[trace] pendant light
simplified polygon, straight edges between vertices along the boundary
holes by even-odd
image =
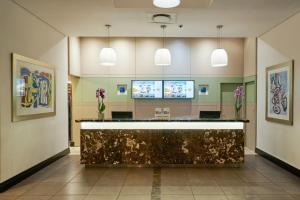
[[[161,25],[161,27],[163,31],[163,48],[161,48],[157,50],[156,50],[154,59],[155,63],[155,65],[160,66],[167,66],[171,65],[171,54],[169,50],[170,49],[165,48],[165,30],[167,26],[165,25]]]
[[[218,38],[219,42],[218,42],[219,47],[212,52],[211,59],[211,63],[212,67],[224,67],[228,65],[228,55],[225,49],[221,48],[221,30],[223,27],[223,25],[219,25],[217,26],[218,32]]]
[[[181,2],[180,0],[153,0],[153,4],[157,7],[162,8],[173,8],[179,6]]]
[[[116,65],[117,58],[116,53],[114,49],[110,47],[110,31],[111,25],[105,25],[106,29],[107,27],[108,37],[108,47],[103,48],[100,53],[99,58],[100,56],[100,61],[101,65],[106,66],[112,66]]]

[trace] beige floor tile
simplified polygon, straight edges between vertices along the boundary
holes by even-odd
[[[230,186],[228,187],[233,186],[244,186],[247,184],[243,181],[239,180],[219,180],[215,182],[218,184],[216,185],[221,186]]]
[[[91,185],[95,185],[96,183],[99,179],[100,178],[96,175],[88,175],[84,173],[81,173],[77,175],[69,182],[76,183],[86,183]]]
[[[85,195],[89,194],[89,193],[92,188],[92,186],[86,183],[69,183],[63,187],[64,188],[57,193],[59,194],[76,195]]]
[[[84,195],[57,195],[53,197],[49,200],[84,200],[86,196]]]
[[[48,200],[52,197],[50,196],[33,196],[27,195],[29,196],[22,196],[16,199],[19,200]]]
[[[226,196],[224,195],[194,195],[195,200],[227,200]]]
[[[161,187],[161,193],[164,194],[172,194],[191,195],[192,193],[192,191],[190,187],[188,186],[165,186]]]
[[[38,184],[31,189],[24,193],[24,195],[55,195],[58,191],[62,189],[65,184],[61,183],[42,183]]]
[[[151,180],[146,180],[144,181],[126,181],[124,184],[124,186],[142,186],[147,187],[152,186],[153,181]]]
[[[294,200],[294,198],[292,196],[288,195],[229,195],[227,196],[228,200]]]
[[[123,196],[119,196],[117,200],[151,200],[151,195],[121,195]]]
[[[230,200],[247,200],[247,197],[243,195],[227,195],[227,199]]]
[[[119,196],[115,195],[89,195],[83,200],[117,200],[117,197]]]
[[[259,156],[246,156],[245,165],[239,168],[162,168],[161,183],[162,200],[192,200],[194,195],[196,200],[225,200],[227,194],[227,200],[300,200],[300,179]],[[91,200],[117,200],[118,196],[122,200],[137,200],[149,199],[152,190],[153,174],[153,168],[87,168],[79,164],[79,156],[67,156],[54,163],[5,192],[0,194],[0,200],[12,200],[19,199],[42,200],[46,199],[63,200],[80,200],[84,199]],[[222,192],[226,192],[224,196]]]
[[[173,179],[162,179],[161,181],[161,185],[164,186],[189,186],[189,182],[188,181],[183,179],[184,180],[182,180],[175,178]]]
[[[152,191],[152,187],[150,186],[124,186],[121,191],[120,195],[150,195]]]
[[[218,186],[193,186],[191,187],[194,195],[212,195],[210,194],[217,195],[224,195],[224,193],[222,189]]]
[[[191,178],[193,179],[189,179],[188,184],[191,186],[218,186],[217,182],[213,180],[202,179],[196,178]]]
[[[255,197],[260,200],[293,200],[295,199],[291,196],[289,195],[256,195]]]
[[[161,200],[194,200],[194,199],[193,195],[162,195],[161,198]]]
[[[248,195],[284,195],[288,194],[288,193],[278,186],[272,183],[254,183],[250,184],[245,187],[246,193]]]
[[[0,200],[14,200],[19,196],[13,196],[1,195],[0,193]]]
[[[243,181],[248,182],[270,182],[270,180],[258,172],[256,171],[249,171],[251,172],[246,171],[244,172],[237,172],[238,175]]]
[[[223,186],[221,187],[225,194],[228,195],[243,195],[247,194],[247,191],[245,186]]]
[[[112,178],[106,177],[102,177],[99,179],[98,180],[95,185],[98,186],[123,186],[125,181],[125,177],[121,178],[123,177],[110,177]]]
[[[22,182],[14,186],[8,190],[0,194],[1,195],[16,196],[24,194],[25,192],[31,189],[37,184],[35,183],[28,183]]]
[[[299,195],[300,195],[300,183],[295,183],[292,182],[288,183],[276,183],[287,192],[290,194]]]
[[[96,195],[118,195],[120,192],[122,188],[123,187],[113,186],[94,186],[91,190],[89,194]]]

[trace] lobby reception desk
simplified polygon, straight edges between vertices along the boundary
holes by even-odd
[[[81,128],[81,163],[90,166],[104,166],[127,167],[131,166],[142,167],[171,166],[240,166],[244,161],[244,123],[249,122],[245,120],[200,119],[182,119],[160,120],[149,119],[145,120],[77,120]]]

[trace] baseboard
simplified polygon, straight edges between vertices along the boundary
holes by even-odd
[[[21,173],[7,180],[2,183],[0,183],[0,193],[4,192],[5,191],[11,187],[15,185],[28,177],[34,174],[40,170],[46,167],[57,160],[69,154],[70,153],[70,149],[68,148],[40,163]]]
[[[255,150],[256,153],[265,158],[276,164],[282,168],[294,174],[299,177],[300,177],[300,170],[281,160],[261,150],[257,148]]]

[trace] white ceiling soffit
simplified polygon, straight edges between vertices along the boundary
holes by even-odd
[[[154,8],[153,1],[151,0],[114,0],[114,4],[116,8]],[[212,4],[213,0],[183,0],[179,7],[182,8],[206,8],[210,6]]]
[[[217,33],[215,25],[224,24],[223,37],[246,37],[257,36],[267,31],[283,21],[300,10],[300,0],[214,0],[212,4],[208,7],[202,8],[184,8],[180,7],[171,9],[147,8],[116,8],[113,0],[13,0],[23,7],[36,15],[54,27],[67,35],[74,36],[107,36],[107,31],[104,26],[106,24],[112,24],[111,33],[111,37],[161,37],[161,30],[159,24],[149,23],[148,13],[175,13],[177,17],[176,24],[169,25],[166,31],[167,37],[215,37]],[[182,0],[183,5],[187,2],[197,4],[202,0]],[[119,1],[139,1],[150,4],[153,0],[116,0]],[[179,24],[185,25],[182,29],[177,28]]]

